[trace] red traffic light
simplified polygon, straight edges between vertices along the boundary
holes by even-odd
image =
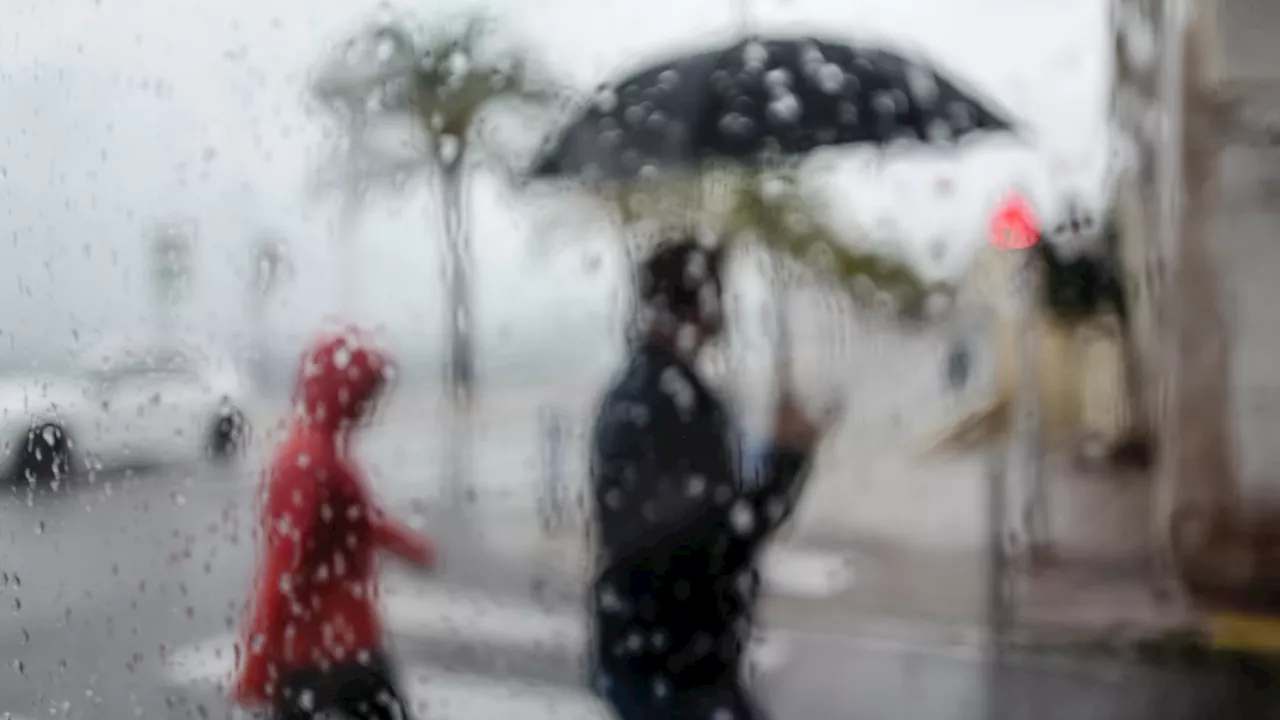
[[[1020,250],[1032,247],[1039,241],[1040,234],[1038,221],[1030,204],[1023,196],[1017,193],[1009,193],[996,208],[990,219],[989,228],[989,240],[994,247],[1007,250]]]

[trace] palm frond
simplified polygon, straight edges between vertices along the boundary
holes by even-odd
[[[599,193],[621,223],[645,236],[656,237],[665,231],[706,229],[726,242],[753,242],[813,279],[834,283],[864,306],[880,309],[889,304],[900,321],[911,322],[924,319],[934,298],[945,299],[955,295],[949,284],[928,282],[905,261],[889,252],[866,248],[858,237],[840,231],[823,218],[830,217],[825,207],[802,188],[793,173],[720,172],[698,176],[614,187]]]
[[[494,24],[487,15],[471,15],[464,18],[460,27],[455,24],[442,25],[416,43],[417,62],[408,81],[387,95],[383,112],[413,112],[436,135],[450,135],[465,143],[469,141],[477,120],[491,105],[502,102],[517,102],[529,105],[544,105],[562,98],[563,92],[543,74],[532,70],[532,63],[527,54],[520,50],[493,51]],[[401,27],[394,31],[398,37],[411,31]]]
[[[402,188],[408,179],[455,167],[458,162],[480,162],[493,168],[512,185],[519,184],[518,166],[524,164],[492,137],[488,111],[507,104],[544,110],[562,102],[568,93],[519,47],[497,47],[494,22],[485,14],[467,14],[460,19],[435,22],[429,26],[408,17],[366,25],[323,62],[312,87],[312,97],[340,122],[337,138],[351,141],[317,166],[315,193],[335,188],[348,193],[353,186]],[[380,147],[374,137],[394,138]]]
[[[774,174],[762,183],[759,178],[745,177],[735,185],[727,237],[753,235],[770,251],[785,258],[815,278],[834,282],[851,293],[855,301],[875,308],[888,302],[901,320],[923,320],[931,296],[949,294],[946,285],[928,283],[906,262],[892,253],[865,248],[865,240],[839,231],[829,222],[827,209],[802,188],[793,174]]]

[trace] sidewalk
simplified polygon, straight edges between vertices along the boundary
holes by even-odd
[[[953,545],[907,543],[882,533],[834,534],[805,527],[802,521],[787,529],[763,561],[765,591],[764,624],[786,631],[846,635],[945,647],[983,647],[991,638],[992,587],[987,547],[958,542]],[[1152,582],[1154,575],[1137,554],[1106,563],[1086,554],[1029,571],[1016,567],[1006,597],[1009,642],[1048,649],[1126,652],[1133,648],[1153,648],[1157,655],[1170,638],[1203,646],[1211,645],[1209,616],[1179,596],[1161,596]],[[413,512],[424,526],[438,529],[444,545],[448,579],[541,603],[580,606],[589,571],[587,529],[580,521],[549,535],[534,515],[515,508],[471,508],[459,517],[420,501]],[[1113,517],[1099,519],[1095,527],[1120,526],[1141,507],[1123,508],[1123,496],[1145,496],[1140,487],[1104,485],[1090,501],[1065,502],[1059,487],[1057,513],[1078,518],[1108,510]],[[1116,478],[1060,478],[1059,483],[1109,483]]]
[[[991,614],[989,474],[983,457],[924,461],[911,445],[958,402],[941,387],[936,339],[914,338],[828,362],[831,358],[797,356],[797,370],[812,381],[840,372],[852,406],[836,434],[822,448],[806,498],[765,564],[770,578],[767,620],[823,632],[900,635],[925,633],[943,644],[979,642],[986,636]],[[449,576],[482,587],[515,583],[514,595],[580,604],[588,563],[582,492],[586,477],[586,428],[602,378],[580,378],[557,385],[486,387],[472,413],[473,434],[470,502],[460,515],[442,509],[449,416],[443,398],[423,388],[400,388],[357,449],[378,493],[393,506],[412,508],[424,526],[444,536]],[[1048,531],[1063,562],[1011,587],[1018,632],[1064,642],[1159,634],[1194,623],[1190,610],[1154,594],[1143,560],[1148,557],[1150,495],[1144,478],[1083,476],[1060,464],[1048,467]],[[549,469],[542,420],[547,409],[558,410],[569,423],[559,471],[568,505],[568,524],[550,536],[540,524],[540,503],[547,497]],[[898,370],[894,383],[884,383],[885,364]],[[738,370],[745,377],[761,370],[753,367]]]

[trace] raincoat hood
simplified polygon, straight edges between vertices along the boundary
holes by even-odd
[[[333,431],[347,430],[372,414],[378,397],[393,372],[393,365],[388,355],[376,346],[369,334],[355,327],[349,326],[337,332],[323,335],[315,339],[304,353],[296,377],[294,395],[295,418],[304,424]]]

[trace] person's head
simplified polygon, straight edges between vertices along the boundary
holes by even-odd
[[[378,401],[395,375],[395,366],[388,354],[377,346],[370,334],[352,324],[336,330],[322,333],[311,342],[303,352],[297,371],[294,401],[298,420],[304,423],[340,430],[350,429],[373,415]]]
[[[694,352],[721,334],[724,325],[723,306],[723,247],[707,248],[691,236],[684,235],[670,238],[659,244],[642,262],[637,270],[637,288],[643,328],[649,335],[673,343],[683,352]]]

